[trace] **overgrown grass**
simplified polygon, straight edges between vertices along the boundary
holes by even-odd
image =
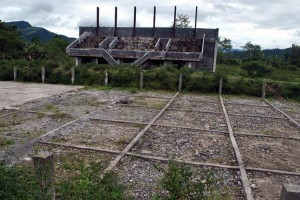
[[[181,199],[200,200],[227,200],[231,199],[229,192],[223,189],[218,186],[218,179],[214,177],[213,172],[206,170],[201,171],[201,177],[196,177],[196,174],[187,166],[173,161],[169,161],[168,168],[165,172],[164,170],[164,175],[160,183],[162,188],[167,191],[167,195],[155,196],[152,200],[177,200]],[[160,171],[164,169],[159,168]]]
[[[65,169],[75,168],[77,173],[77,174],[71,176],[69,180],[64,180],[60,181],[57,185],[57,193],[60,193],[59,199],[70,200],[92,200],[90,199],[100,200],[104,199],[109,200],[126,200],[131,198],[125,194],[125,187],[122,185],[120,183],[117,176],[111,172],[104,174],[103,178],[101,178],[100,173],[103,167],[100,163],[92,162],[87,165],[83,161],[79,159],[75,166],[63,165]]]

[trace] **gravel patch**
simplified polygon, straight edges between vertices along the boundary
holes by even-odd
[[[168,110],[164,112],[164,113],[157,121],[157,123],[167,125],[182,126],[194,128],[208,129],[215,130],[224,131],[228,131],[225,119],[223,115],[223,113],[219,114],[202,113],[198,112],[177,111],[169,110]]]
[[[250,167],[282,170],[292,172],[300,172],[300,149],[296,147],[300,147],[300,141],[293,140],[289,139],[277,139],[269,138],[239,137],[238,135],[237,140],[239,148],[243,156],[243,160],[246,166]]]
[[[268,105],[262,98],[258,98],[246,96],[234,96],[224,95],[222,96],[224,101],[225,105],[228,104],[243,104],[247,105],[248,104],[260,106],[268,106]]]
[[[272,135],[277,136],[294,136],[299,137],[300,135],[300,129],[298,128],[292,123],[287,119],[282,119],[260,118],[253,117],[237,116],[229,116],[234,133],[235,132],[239,133],[254,134]]]
[[[256,115],[273,117],[286,117],[280,113],[275,111],[275,110],[270,107],[258,107],[243,105],[237,105],[230,104],[226,105],[226,107],[228,114],[239,114]]]
[[[185,94],[183,95],[184,94],[180,95],[177,99],[179,100],[196,101],[201,101],[212,102],[216,102],[216,103],[220,102],[219,96],[217,95],[211,95],[195,94]]]
[[[255,200],[278,200],[280,199],[281,189],[283,184],[300,184],[300,180],[299,177],[295,176],[279,175],[277,174],[253,172],[248,172],[248,177],[251,185]]]
[[[201,111],[218,112],[223,112],[222,109],[221,103],[218,102],[214,103],[210,103],[198,101],[196,101],[185,99],[177,99],[171,104],[170,108],[177,109],[184,109],[196,111]]]
[[[103,119],[118,120],[122,120],[136,122],[144,122],[148,123],[159,113],[160,109],[149,108],[143,107],[130,107],[114,105],[105,108],[97,113],[92,115],[91,117],[94,118]]]
[[[67,118],[63,116],[50,116],[41,114],[29,113],[17,113],[9,116],[3,119],[1,119],[0,123],[0,133],[3,135],[7,136],[11,136],[21,138],[33,139],[44,134],[49,131],[54,129],[72,120],[72,118]]]
[[[130,142],[137,133],[139,133],[142,127],[133,125],[127,127],[126,124],[111,123],[107,122],[96,121],[91,123],[87,123],[83,126],[81,126],[67,133],[59,134],[47,140],[47,141],[52,142],[57,142],[65,144],[80,145],[97,148],[116,150],[122,151]]]
[[[237,162],[235,158],[234,150],[232,147],[229,135],[211,134],[207,132],[175,128],[163,127],[156,126],[150,129],[138,143],[138,145],[131,151],[143,154],[152,155],[166,158],[171,159],[175,159],[191,161],[212,163],[228,165],[237,165]]]
[[[163,171],[167,170],[167,164],[161,162],[157,162],[125,156],[119,164],[115,170],[118,174],[123,184],[127,185],[128,189],[128,194],[132,195],[134,199],[148,200],[155,196],[155,194],[161,195],[165,195],[168,193],[160,187],[160,182],[164,174]],[[240,176],[238,171],[232,170],[214,169],[206,167],[191,167],[191,169],[194,173],[196,175],[195,179],[200,178],[200,172],[207,171],[211,171],[216,179],[219,180],[217,184],[220,188],[226,188],[227,192],[232,195],[232,199],[245,199],[241,185]]]

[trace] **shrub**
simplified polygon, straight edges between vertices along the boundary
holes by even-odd
[[[251,61],[247,62],[242,65],[242,69],[246,71],[247,75],[251,77],[264,77],[262,76],[268,75],[272,73],[272,69],[264,63],[259,61]]]
[[[7,166],[2,162],[0,162],[0,199],[11,200],[16,200],[14,199],[23,200],[46,199],[40,192],[38,189],[38,186],[35,180],[34,176],[30,171],[17,167],[11,166]]]
[[[68,200],[91,200],[89,199],[100,200],[104,199],[107,200],[123,200],[131,199],[124,194],[125,188],[119,182],[117,176],[113,173],[108,173],[104,174],[103,178],[100,177],[100,171],[102,167],[101,163],[92,162],[87,165],[85,165],[83,161],[79,160],[75,167],[78,174],[72,176],[69,181],[65,180],[58,183],[58,192],[61,196],[61,199]]]
[[[157,67],[149,70],[144,73],[144,84],[146,88],[155,89],[176,90],[178,85],[178,74],[179,76],[178,70],[173,67],[167,66],[160,66],[162,67]]]
[[[111,84],[112,86],[123,87],[138,87],[139,83],[140,73],[140,68],[134,67],[130,67],[127,66],[123,67],[119,67],[111,72]]]
[[[153,198],[156,199],[175,200],[180,199],[186,199],[195,200],[204,199],[202,200],[209,199],[215,199],[214,197],[220,195],[217,184],[218,180],[214,178],[212,173],[209,171],[201,171],[201,177],[195,177],[195,175],[190,168],[180,163],[177,163],[171,160],[168,165],[168,169],[164,172],[164,176],[161,181],[161,185],[164,190],[168,191],[167,195]],[[228,194],[224,194],[222,199],[227,199]]]

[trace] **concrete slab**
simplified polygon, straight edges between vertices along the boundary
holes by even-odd
[[[80,89],[83,87],[81,86],[77,86],[55,85],[49,84],[27,83],[23,83],[7,81],[0,81],[0,109],[7,107],[11,107],[20,105],[31,100],[37,99],[39,98],[51,96],[57,94],[68,92],[74,90]]]

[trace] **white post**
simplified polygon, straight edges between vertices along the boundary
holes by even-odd
[[[46,82],[45,81],[45,69],[46,68],[42,67],[42,83]]]
[[[75,70],[73,66],[71,69],[71,79],[72,85],[74,85],[75,79]]]
[[[140,89],[143,89],[143,80],[144,82],[143,75],[143,71],[141,71],[140,74]]]
[[[105,71],[105,86],[109,85],[108,84],[108,73],[106,69]]]
[[[223,76],[220,80],[219,85],[219,95],[223,94],[222,93],[223,83]]]
[[[14,67],[14,81],[18,80],[17,79],[17,67]]]
[[[262,92],[262,98],[265,98],[266,92],[266,83],[267,82],[263,81]]]
[[[181,92],[182,88],[182,75],[180,72],[179,79],[178,91]]]

